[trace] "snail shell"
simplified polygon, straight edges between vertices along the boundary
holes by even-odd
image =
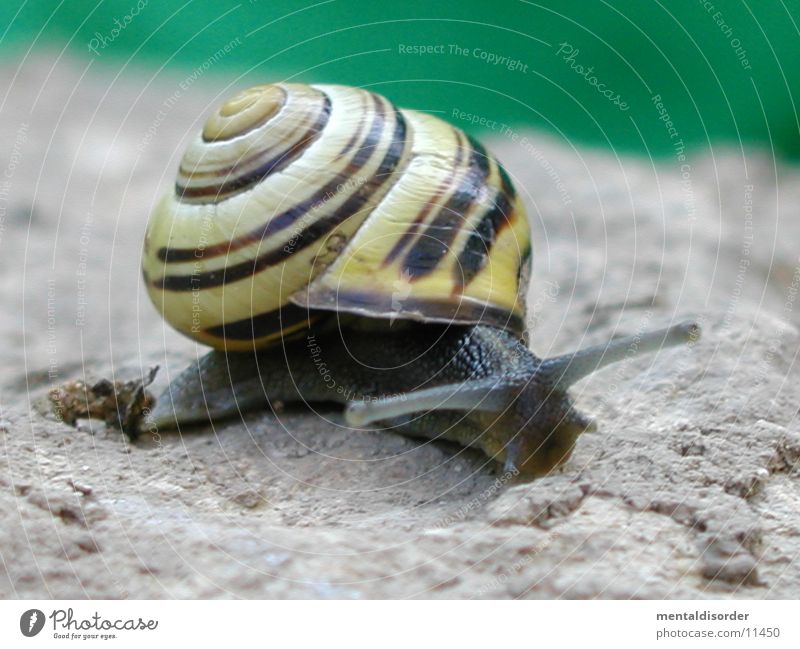
[[[524,299],[530,262],[530,237],[526,215],[506,171],[479,143],[446,122],[423,113],[395,108],[389,100],[375,93],[347,86],[282,84],[255,86],[229,99],[209,119],[183,155],[174,190],[162,198],[151,217],[145,239],[142,271],[151,299],[169,323],[184,334],[219,349],[236,350],[264,346],[297,333],[332,311],[371,317],[490,325],[523,336]]]

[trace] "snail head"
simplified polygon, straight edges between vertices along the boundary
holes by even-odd
[[[701,333],[698,324],[685,322],[667,328],[621,338],[569,354],[542,360],[525,376],[498,376],[433,387],[378,401],[354,402],[347,406],[346,419],[350,425],[360,427],[378,421],[435,410],[453,410],[471,413],[481,423],[482,446],[503,462],[505,472],[539,477],[568,460],[578,436],[588,430],[595,430],[594,421],[574,409],[568,393],[570,386],[592,373],[613,363],[668,347],[696,341]]]

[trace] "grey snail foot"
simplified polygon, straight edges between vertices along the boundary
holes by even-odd
[[[376,424],[410,436],[454,441],[464,446],[478,448],[509,472],[533,477],[545,474],[568,459],[580,434],[597,428],[594,422],[574,408],[567,393],[569,386],[602,367],[634,356],[693,341],[700,335],[697,325],[687,322],[541,361],[510,334],[490,327],[430,327],[404,332],[398,331],[342,338],[341,332],[322,334],[260,352],[233,353],[211,352],[174,378],[151,412],[150,425],[167,429],[225,419],[246,411],[268,407],[276,402],[334,402],[343,406],[347,423],[355,429]]]
[[[223,421],[241,413],[268,406],[269,400],[260,379],[257,358],[254,354],[227,354],[214,350],[191,364],[177,375],[157,398],[155,406],[151,411],[146,426],[157,429],[176,430],[183,426],[197,425]]]

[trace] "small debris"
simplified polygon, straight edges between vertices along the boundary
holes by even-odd
[[[103,421],[107,425],[123,431],[132,439],[138,437],[144,420],[155,401],[154,397],[145,389],[154,381],[159,366],[154,366],[143,379],[112,381],[102,378],[92,383],[85,382],[79,379],[70,381],[50,390],[43,408],[56,416],[60,420],[69,425],[77,427],[78,420],[95,419]]]
[[[765,483],[769,476],[769,472],[763,468],[756,468],[740,474],[733,476],[726,481],[724,488],[727,493],[738,496],[745,499],[752,497],[762,492]]]
[[[80,493],[85,496],[90,496],[93,491],[91,487],[75,481],[72,479],[68,479],[67,484],[74,490]]]

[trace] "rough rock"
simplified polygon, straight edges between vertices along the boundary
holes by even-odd
[[[114,76],[55,56],[3,64],[0,77],[10,92],[0,124],[8,171],[0,233],[2,372],[0,379],[0,597],[230,597],[793,598],[800,596],[800,432],[798,428],[798,264],[800,171],[763,152],[722,147],[688,156],[688,177],[677,160],[655,160],[587,149],[530,132],[535,150],[523,148],[509,138],[488,140],[525,195],[533,227],[534,271],[529,295],[532,348],[544,357],[689,317],[699,319],[704,337],[691,348],[672,349],[605,370],[574,387],[577,406],[597,418],[599,432],[583,435],[571,460],[557,473],[530,484],[508,482],[478,454],[449,445],[420,442],[388,434],[347,432],[338,412],[290,409],[185,433],[144,435],[134,443],[92,419],[70,427],[32,411],[34,401],[60,382],[94,376],[141,379],[152,365],[161,365],[157,389],[202,350],[163,326],[143,291],[138,265],[146,218],[159,193],[169,189],[180,151],[218,95],[241,87],[241,81],[208,75],[181,93],[160,118],[166,100],[180,88],[181,77]]]

